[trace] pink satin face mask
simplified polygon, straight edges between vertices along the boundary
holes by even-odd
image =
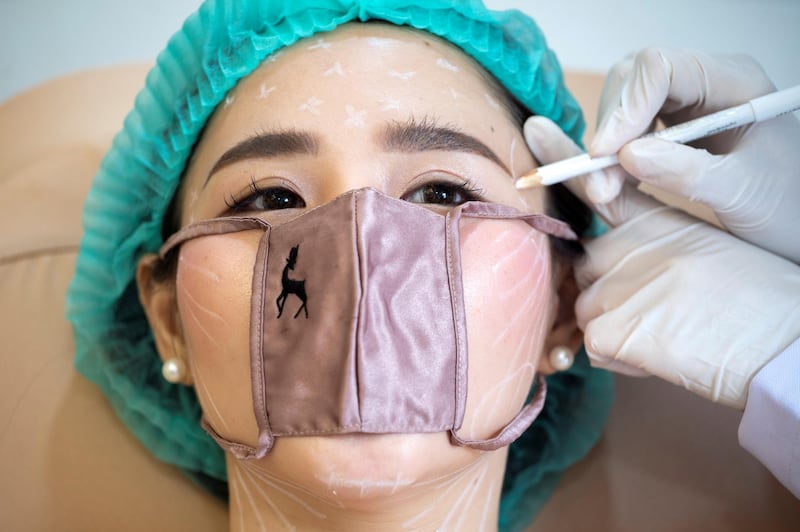
[[[203,425],[222,447],[240,458],[261,458],[273,447],[275,437],[351,433],[423,433],[449,431],[451,443],[489,451],[510,444],[528,428],[543,407],[546,390],[544,379],[539,375],[535,396],[494,438],[468,441],[457,436],[464,417],[467,392],[467,338],[459,240],[461,219],[520,219],[542,233],[575,240],[575,235],[564,223],[542,215],[525,215],[508,206],[472,201],[442,214],[368,189],[350,191],[285,223],[274,226],[256,217],[219,218],[192,224],[174,234],[161,248],[160,257],[189,239],[248,230],[262,231],[253,274],[250,326],[250,356],[253,402],[259,437],[255,447],[226,439],[203,420]]]

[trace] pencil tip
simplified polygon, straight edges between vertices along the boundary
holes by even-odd
[[[515,187],[519,190],[540,186],[542,183],[542,179],[536,171],[518,178],[515,182]]]

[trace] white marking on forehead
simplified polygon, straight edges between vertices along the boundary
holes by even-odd
[[[450,94],[454,100],[460,98],[464,95],[453,88],[451,86],[449,89]]]
[[[436,62],[436,65],[441,68],[448,70],[452,72],[459,72],[461,69],[443,58],[439,58]]]
[[[258,99],[266,99],[272,92],[276,90],[276,86],[274,86],[266,87],[266,83],[262,83],[260,87]]]
[[[349,104],[345,106],[345,110],[347,114],[347,117],[345,121],[346,126],[362,128],[366,126],[365,119],[366,114],[366,110],[356,110],[353,106]]]
[[[346,75],[342,67],[340,62],[336,61],[331,67],[324,71],[323,76],[328,77],[333,75],[344,76]]]
[[[393,43],[394,42],[390,39],[375,37],[369,37],[367,40],[367,44],[372,47],[383,50],[390,48]]]
[[[382,98],[378,100],[382,105],[382,110],[387,111],[394,110],[401,111],[401,104],[400,100],[390,97],[385,97],[387,98]]]
[[[487,93],[484,94],[486,100],[492,107],[496,109],[500,109],[501,107],[499,103],[490,95]]]
[[[416,75],[416,71],[400,72],[394,70],[390,70],[389,73],[390,76],[400,79],[404,81],[408,81]]]
[[[225,98],[224,103],[224,108],[226,108],[230,106],[235,100],[235,95],[231,94],[227,94]]]
[[[298,111],[306,111],[312,114],[317,116],[320,114],[318,108],[318,107],[324,102],[313,96],[304,103],[298,107]]]
[[[267,57],[264,61],[264,63],[273,63],[283,54],[282,50],[274,53]]]
[[[328,50],[332,47],[331,43],[327,42],[324,38],[320,38],[315,41],[315,43],[309,46],[307,50],[314,50],[321,49]]]

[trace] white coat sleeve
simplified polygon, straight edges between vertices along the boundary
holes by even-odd
[[[738,431],[740,445],[752,454],[768,468],[774,476],[796,496],[800,499],[800,339],[797,339],[785,350],[760,370],[751,382],[743,416]]]

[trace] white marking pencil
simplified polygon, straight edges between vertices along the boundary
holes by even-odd
[[[755,122],[761,122],[785,114],[800,110],[800,85],[775,92],[754,99],[746,103],[658,131],[645,136],[681,143],[686,143]],[[518,189],[555,184],[577,176],[582,175],[618,164],[617,154],[592,158],[587,153],[540,167],[533,172],[517,179],[514,186]]]

